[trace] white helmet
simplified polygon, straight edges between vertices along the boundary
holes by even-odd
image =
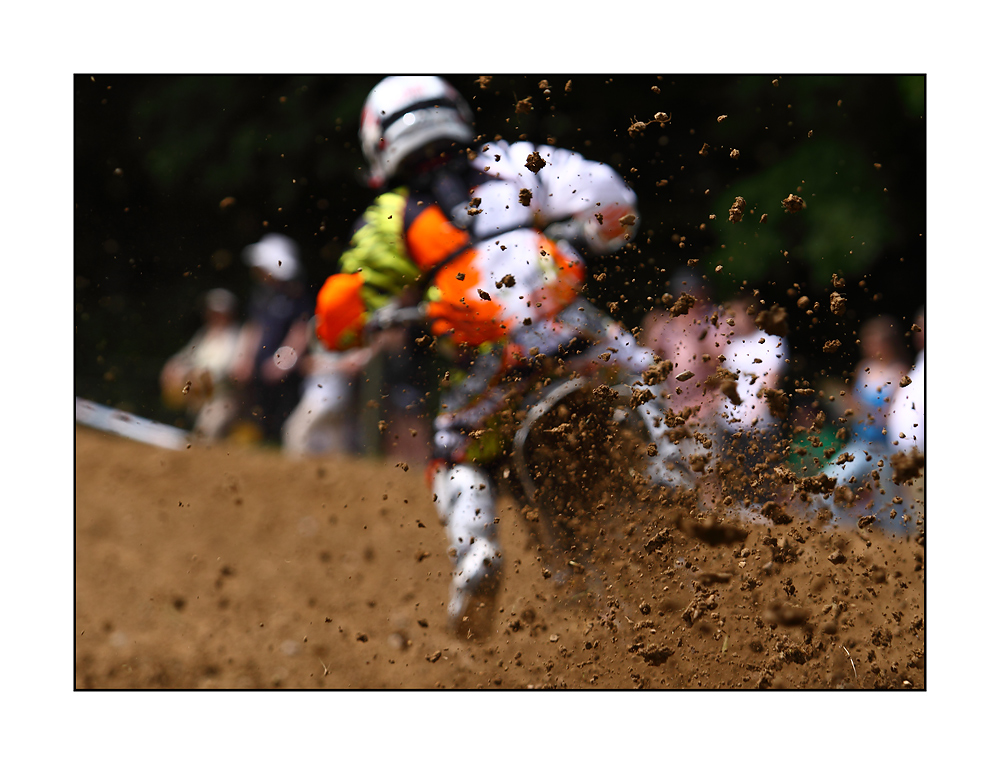
[[[471,143],[474,137],[472,113],[464,98],[447,82],[438,76],[392,76],[384,79],[370,92],[362,109],[360,135],[362,149],[369,166],[369,182],[374,187],[380,187],[397,172],[403,160],[414,152],[438,140],[450,140],[462,143]]]

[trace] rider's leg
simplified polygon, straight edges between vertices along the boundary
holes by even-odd
[[[451,584],[448,617],[450,626],[463,636],[470,628],[474,633],[479,625],[475,618],[477,610],[485,610],[483,617],[490,618],[501,575],[501,556],[495,512],[496,492],[492,479],[484,468],[468,464],[442,464],[435,472],[432,484],[439,515],[445,526],[451,548],[454,552],[454,571]]]

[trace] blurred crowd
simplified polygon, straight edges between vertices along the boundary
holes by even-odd
[[[704,505],[761,509],[769,500],[786,499],[801,509],[816,511],[841,524],[873,523],[896,530],[913,530],[911,522],[923,509],[923,481],[915,467],[922,467],[924,450],[924,310],[917,308],[908,327],[900,317],[880,314],[863,321],[856,335],[858,362],[846,381],[826,378],[816,388],[798,387],[790,378],[788,328],[757,296],[744,295],[719,305],[703,277],[683,268],[670,278],[672,306],[647,313],[641,339],[672,367],[672,381],[667,394],[672,411],[683,424],[674,432],[691,464],[705,472],[699,486]],[[789,478],[828,477],[813,484],[815,494],[788,497],[781,487]]]
[[[253,286],[242,311],[240,299],[230,289],[214,288],[198,301],[203,323],[186,344],[165,363],[159,380],[165,404],[186,414],[196,437],[208,443],[225,439],[276,445],[292,458],[332,454],[387,454],[424,462],[429,444],[426,402],[412,336],[402,332],[385,342],[378,352],[365,348],[339,352],[329,351],[316,342],[314,309],[316,296],[307,289],[299,248],[292,238],[272,232],[243,250],[243,261],[250,270]]]

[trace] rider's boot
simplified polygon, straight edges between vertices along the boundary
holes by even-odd
[[[439,467],[433,478],[433,489],[439,516],[445,525],[450,545],[455,554],[448,609],[449,627],[461,637],[482,637],[489,632],[492,622],[494,606],[502,574],[501,555],[495,518],[496,491],[492,479],[484,469],[467,463]]]

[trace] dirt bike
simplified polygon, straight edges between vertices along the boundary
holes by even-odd
[[[655,386],[629,374],[583,375],[556,375],[550,366],[527,370],[513,385],[507,415],[499,426],[507,446],[505,456],[490,465],[498,484],[520,503],[522,514],[543,558],[546,575],[573,588],[577,597],[602,597],[609,574],[631,547],[655,548],[665,529],[655,510],[664,492],[690,490],[694,485],[693,474],[666,437],[666,416],[656,403]],[[369,333],[425,321],[424,306],[402,308],[391,304],[375,312],[368,326]]]

